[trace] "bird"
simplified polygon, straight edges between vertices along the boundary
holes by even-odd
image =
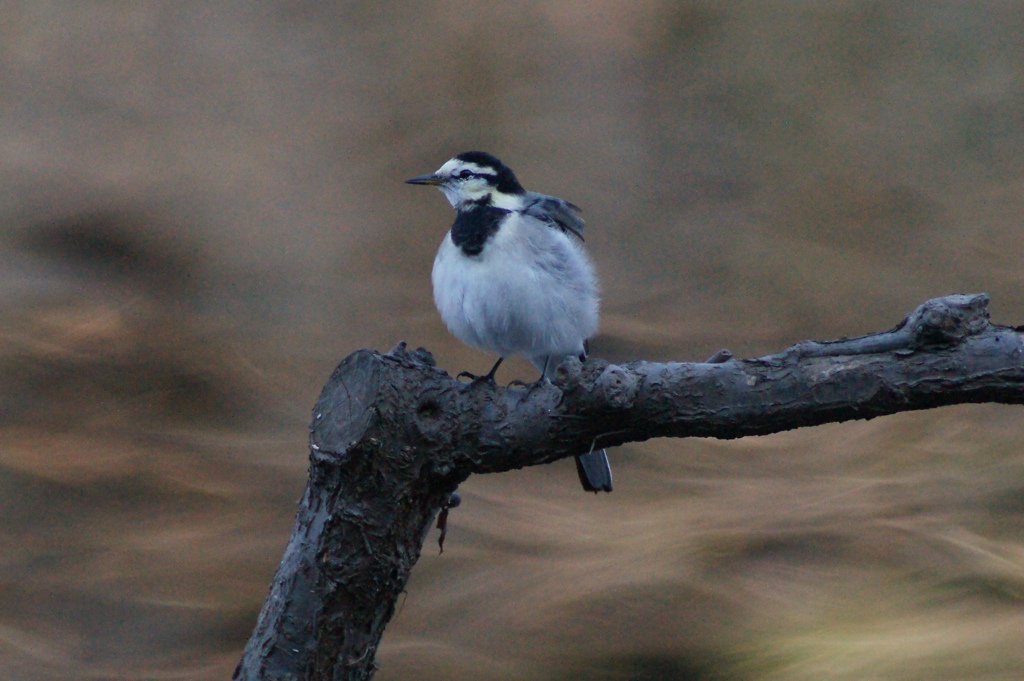
[[[598,282],[594,267],[582,246],[584,225],[578,206],[560,198],[525,190],[511,169],[491,153],[470,150],[450,158],[437,171],[408,179],[409,184],[434,186],[441,190],[456,212],[454,223],[444,238],[434,260],[431,280],[436,307],[451,333],[466,344],[499,355],[490,373],[474,379],[490,381],[506,356],[525,356],[542,373],[538,381],[550,381],[556,368],[569,356],[586,360],[587,340],[597,333],[599,310]],[[612,472],[604,449],[575,456],[576,466],[584,490],[612,492]]]

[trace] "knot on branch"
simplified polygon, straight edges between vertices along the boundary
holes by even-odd
[[[984,293],[967,295],[956,294],[930,300],[921,305],[907,317],[904,328],[911,336],[912,347],[958,344],[970,336],[978,334],[989,326],[989,314],[987,308],[990,297]]]
[[[552,383],[561,389],[563,393],[569,393],[575,391],[580,385],[582,378],[582,363],[577,357],[568,357],[556,367]]]
[[[632,407],[640,387],[640,382],[635,373],[628,372],[618,365],[608,365],[599,375],[594,387],[601,392],[609,407],[613,409],[626,409]]]
[[[635,373],[601,359],[589,359],[585,365],[573,356],[561,363],[556,370],[553,383],[571,400],[582,393],[578,392],[582,387],[585,393],[600,399],[611,409],[618,410],[632,407],[640,388],[640,380]]]

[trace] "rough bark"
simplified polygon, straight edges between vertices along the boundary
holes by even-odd
[[[462,383],[436,367],[426,350],[408,351],[403,343],[386,355],[361,349],[344,360],[329,379],[316,405],[311,429],[309,482],[299,508],[294,531],[253,634],[235,674],[235,679],[369,679],[374,675],[376,648],[435,516],[459,484],[473,473],[492,473],[550,462],[588,449],[667,436],[732,438],[966,402],[1024,403],[1024,349],[1020,329],[989,324],[986,294],[949,296],[924,303],[892,331],[829,342],[806,341],[769,357],[713,363],[652,363],[640,361],[618,366],[596,359],[581,364],[573,359],[559,368],[554,384],[505,389],[488,382]]]

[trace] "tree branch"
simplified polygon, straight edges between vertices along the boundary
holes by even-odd
[[[375,651],[433,520],[459,484],[474,473],[493,473],[550,462],[588,449],[668,436],[732,438],[960,403],[987,402],[1024,403],[1024,346],[1019,329],[989,324],[986,294],[949,296],[924,303],[893,330],[861,337],[824,342],[805,341],[773,356],[716,363],[654,363],[639,361],[619,366],[595,359],[582,364],[573,359],[560,366],[554,383],[506,390],[487,382],[461,383],[437,368],[426,350],[408,351],[403,343],[386,355],[363,349],[347,357],[333,373],[316,404],[310,437],[310,477],[290,541],[255,630],[235,674],[235,679],[370,679],[375,671]]]

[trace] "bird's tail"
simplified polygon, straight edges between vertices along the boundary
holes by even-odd
[[[590,452],[590,453],[576,456],[575,461],[580,480],[584,490],[597,493],[601,491],[612,492],[612,474],[605,449]]]

